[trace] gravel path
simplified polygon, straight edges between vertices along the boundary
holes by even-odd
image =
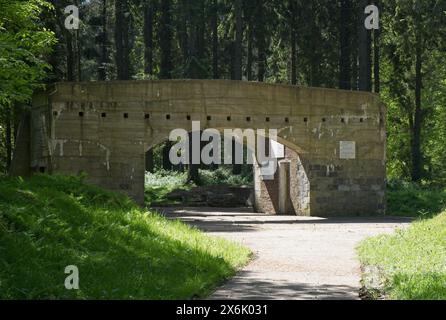
[[[255,259],[215,292],[210,298],[215,299],[357,299],[360,286],[360,271],[354,247],[365,237],[392,232],[397,228],[406,226],[410,222],[408,219],[387,217],[379,218],[327,218],[267,215],[252,213],[249,209],[193,208],[165,208],[159,210],[171,218],[178,218],[203,230],[211,235],[220,236],[243,244],[251,248],[255,254]]]

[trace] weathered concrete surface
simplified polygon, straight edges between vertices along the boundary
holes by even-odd
[[[360,279],[360,272],[355,250],[357,243],[366,237],[384,233],[394,232],[395,228],[408,226],[409,219],[384,217],[326,218],[266,215],[252,213],[245,209],[188,208],[180,209],[163,209],[169,218],[180,219],[203,230],[212,235],[219,236],[238,242],[251,248],[255,254],[254,260],[213,294],[210,299],[359,299]]]
[[[370,93],[329,89],[235,81],[213,80],[169,80],[165,81],[122,81],[79,83],[57,83],[44,94],[36,96],[33,101],[31,137],[32,145],[30,165],[32,169],[75,174],[85,171],[91,182],[128,194],[142,204],[144,193],[145,151],[166,140],[173,129],[182,128],[191,131],[191,121],[201,120],[201,128],[232,129],[278,129],[278,142],[284,144],[294,155],[290,170],[290,213],[301,215],[356,215],[383,214],[385,210],[385,179],[386,111],[378,96]],[[261,211],[274,213],[278,211],[278,184],[257,180],[256,185],[256,206]],[[341,156],[341,146],[344,141],[356,143],[351,151],[356,157],[350,159]]]

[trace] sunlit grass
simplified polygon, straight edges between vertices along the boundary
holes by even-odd
[[[363,266],[373,266],[380,271],[384,284],[384,292],[392,299],[446,299],[446,212],[431,219],[416,221],[407,230],[399,230],[395,235],[386,235],[370,238],[362,242],[358,248],[360,260]]]
[[[142,210],[126,197],[84,184],[78,177],[49,176],[38,175],[29,180],[13,179],[1,179],[0,184],[0,298],[48,299],[85,298],[100,299],[104,298],[141,299],[185,299],[207,296],[215,286],[231,275],[249,260],[250,251],[246,248],[223,239],[210,237],[178,221],[170,221],[156,214]],[[64,286],[64,268],[68,265],[77,265],[80,273],[80,290],[66,290]]]

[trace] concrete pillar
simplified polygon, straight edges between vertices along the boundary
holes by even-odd
[[[290,194],[290,160],[283,160],[279,162],[279,193],[278,191],[279,198],[279,214],[286,214],[289,212]]]

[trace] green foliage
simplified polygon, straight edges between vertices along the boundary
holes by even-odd
[[[52,45],[55,41],[53,32],[46,29],[38,18],[44,9],[49,9],[50,5],[46,2],[42,0],[29,0],[25,1],[11,0],[0,0],[0,105],[8,105],[15,101],[24,101],[29,100],[35,88],[41,85],[41,82],[50,66],[43,59],[42,55],[49,53]]]
[[[151,206],[152,203],[163,204],[170,203],[167,198],[167,197],[172,191],[180,189],[184,190],[188,190],[192,185],[187,184],[187,172],[168,171],[160,169],[154,173],[146,172],[145,177],[145,202],[147,206]]]
[[[410,179],[413,168],[413,144],[415,136],[415,114],[416,98],[415,94],[416,74],[416,48],[420,47],[420,59],[422,64],[421,77],[422,84],[421,99],[421,134],[420,132],[422,163],[421,174],[424,179],[444,183],[446,179],[445,161],[446,145],[442,142],[445,133],[446,72],[446,57],[444,53],[446,34],[446,5],[445,1],[399,0],[389,2],[381,1],[383,5],[381,21],[383,28],[381,43],[382,54],[381,63],[381,75],[382,85],[381,96],[388,108],[388,175],[390,179]]]
[[[402,181],[390,181],[387,194],[387,214],[395,216],[404,216],[429,217],[436,215],[446,209],[446,189],[442,188],[437,188],[429,186],[421,186],[414,183]]]
[[[201,185],[217,185],[240,186],[248,186],[252,184],[252,165],[243,166],[242,174],[238,175],[233,175],[231,167],[225,167],[221,166],[216,170],[213,171],[209,170],[200,170],[200,177]]]
[[[224,279],[234,274],[235,270],[248,261],[250,253],[248,249],[222,239],[210,237],[178,221],[168,220],[154,213],[143,211],[126,197],[83,183],[81,178],[73,177],[38,175],[29,180],[1,178],[0,184],[0,299],[156,299],[186,299],[205,296]],[[80,290],[66,290],[64,286],[64,270],[67,265],[77,265],[80,273]]]
[[[400,230],[394,235],[386,235],[370,238],[362,242],[358,248],[359,257],[363,266],[373,266],[379,269],[383,279],[385,292],[391,299],[437,299],[442,300],[446,299],[446,211],[434,218],[415,222],[406,230]]]
[[[168,198],[168,195],[175,190],[188,190],[196,185],[187,182],[187,172],[169,171],[160,169],[153,173],[146,172],[145,179],[145,202],[149,207],[152,203],[163,204],[177,204]],[[221,166],[216,170],[199,170],[200,178],[200,185],[205,186],[219,185],[238,186],[245,186],[252,185],[252,165],[244,165],[242,168],[242,172],[239,176],[233,174],[230,166]]]

